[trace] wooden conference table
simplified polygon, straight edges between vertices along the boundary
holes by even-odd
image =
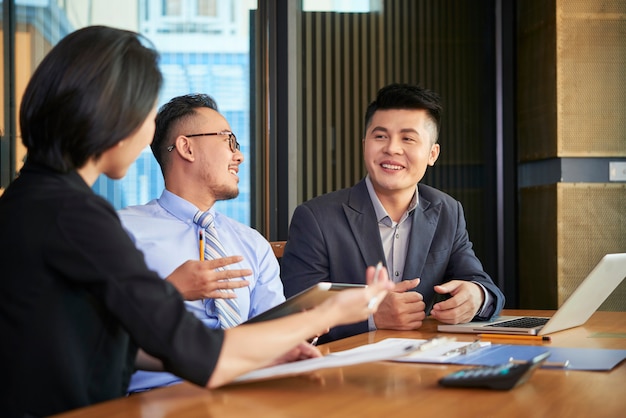
[[[454,365],[399,363],[386,361],[317,371],[306,375],[227,386],[211,391],[185,383],[95,405],[58,415],[67,418],[87,417],[92,418],[142,417],[149,418],[182,417],[270,417],[274,418],[299,417],[436,417],[462,416],[467,417],[615,417],[626,416],[626,361],[608,372],[538,369],[526,383],[509,391],[443,388],[437,384],[439,378],[464,366]],[[626,312],[596,312],[584,326],[552,334],[551,346],[564,347],[626,349]],[[459,341],[473,341],[472,335],[436,333],[436,321],[428,319],[420,331],[377,331],[359,335],[321,346],[323,352],[339,351],[391,337],[425,339],[438,335],[454,336]],[[505,314],[551,315],[552,311],[532,311],[506,310]],[[493,343],[518,344],[519,340],[502,340]],[[526,344],[543,344],[539,342],[522,342]]]

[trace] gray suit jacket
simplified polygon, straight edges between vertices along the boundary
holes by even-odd
[[[289,235],[281,265],[281,274],[287,298],[321,281],[352,283],[364,283],[366,267],[385,259],[375,212],[368,193],[366,184],[364,179],[352,187],[323,195],[304,203],[296,208],[290,226]],[[416,290],[423,294],[428,313],[436,297],[433,286],[455,279],[474,281],[483,285],[495,298],[495,309],[491,316],[499,313],[504,304],[504,295],[483,270],[481,263],[475,255],[466,228],[466,224],[461,204],[450,196],[430,186],[419,184],[419,207],[414,211],[406,262],[403,275],[405,279],[421,278]],[[326,335],[320,338],[320,342],[326,342],[368,331],[367,321],[356,324],[334,328]]]

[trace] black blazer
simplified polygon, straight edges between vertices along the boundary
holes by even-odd
[[[281,263],[281,274],[287,298],[321,281],[352,283],[364,283],[366,267],[385,259],[374,208],[364,179],[352,187],[323,195],[304,203],[296,208],[290,226],[288,239]],[[466,224],[461,204],[450,196],[429,186],[420,184],[418,188],[419,194],[419,207],[414,211],[406,262],[403,275],[405,279],[421,278],[416,290],[423,294],[428,313],[435,299],[434,285],[441,284],[454,279],[475,281],[483,285],[495,298],[495,309],[492,316],[500,312],[504,304],[504,295],[483,270],[481,263],[475,255],[466,228]],[[356,324],[334,328],[319,341],[326,342],[368,331],[367,321]]]
[[[167,370],[200,385],[205,385],[217,361],[223,338],[222,330],[209,330],[185,308],[182,297],[172,285],[147,268],[141,252],[137,250],[122,226],[113,207],[101,197],[97,196],[77,173],[62,174],[27,162],[20,174],[0,198],[0,320],[2,379],[6,384],[0,392],[0,416],[45,416],[125,395],[138,346],[161,359]]]

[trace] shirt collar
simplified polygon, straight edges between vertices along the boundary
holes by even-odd
[[[166,189],[165,188],[157,201],[161,207],[173,216],[188,224],[192,224],[194,216],[199,210],[196,206],[184,199]],[[215,208],[214,206],[207,210],[215,216]]]
[[[377,195],[373,187],[369,174],[368,174],[365,179],[366,184],[369,195],[373,205],[378,222],[382,222],[386,218],[390,219],[388,214],[384,208]],[[419,205],[418,185],[416,183],[416,189],[408,208],[407,213],[410,213],[416,209]]]

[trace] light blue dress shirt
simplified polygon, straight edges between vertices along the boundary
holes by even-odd
[[[199,244],[198,237],[200,227],[193,222],[193,217],[199,209],[189,202],[164,189],[160,198],[151,201],[145,205],[133,206],[123,209],[118,212],[124,226],[137,247],[143,252],[148,266],[164,278],[186,261],[199,259]],[[220,241],[229,255],[242,255],[244,260],[228,267],[232,269],[251,269],[253,275],[245,278],[251,283],[248,287],[235,289],[237,300],[243,321],[255,316],[284,301],[283,287],[280,278],[279,264],[267,240],[255,230],[223,215],[211,208],[215,221],[215,225]],[[168,373],[138,371],[132,376],[128,392],[139,391],[180,382],[179,378]],[[185,302],[188,310],[201,320],[209,328],[220,328],[213,301],[209,301],[206,309],[202,300]]]

